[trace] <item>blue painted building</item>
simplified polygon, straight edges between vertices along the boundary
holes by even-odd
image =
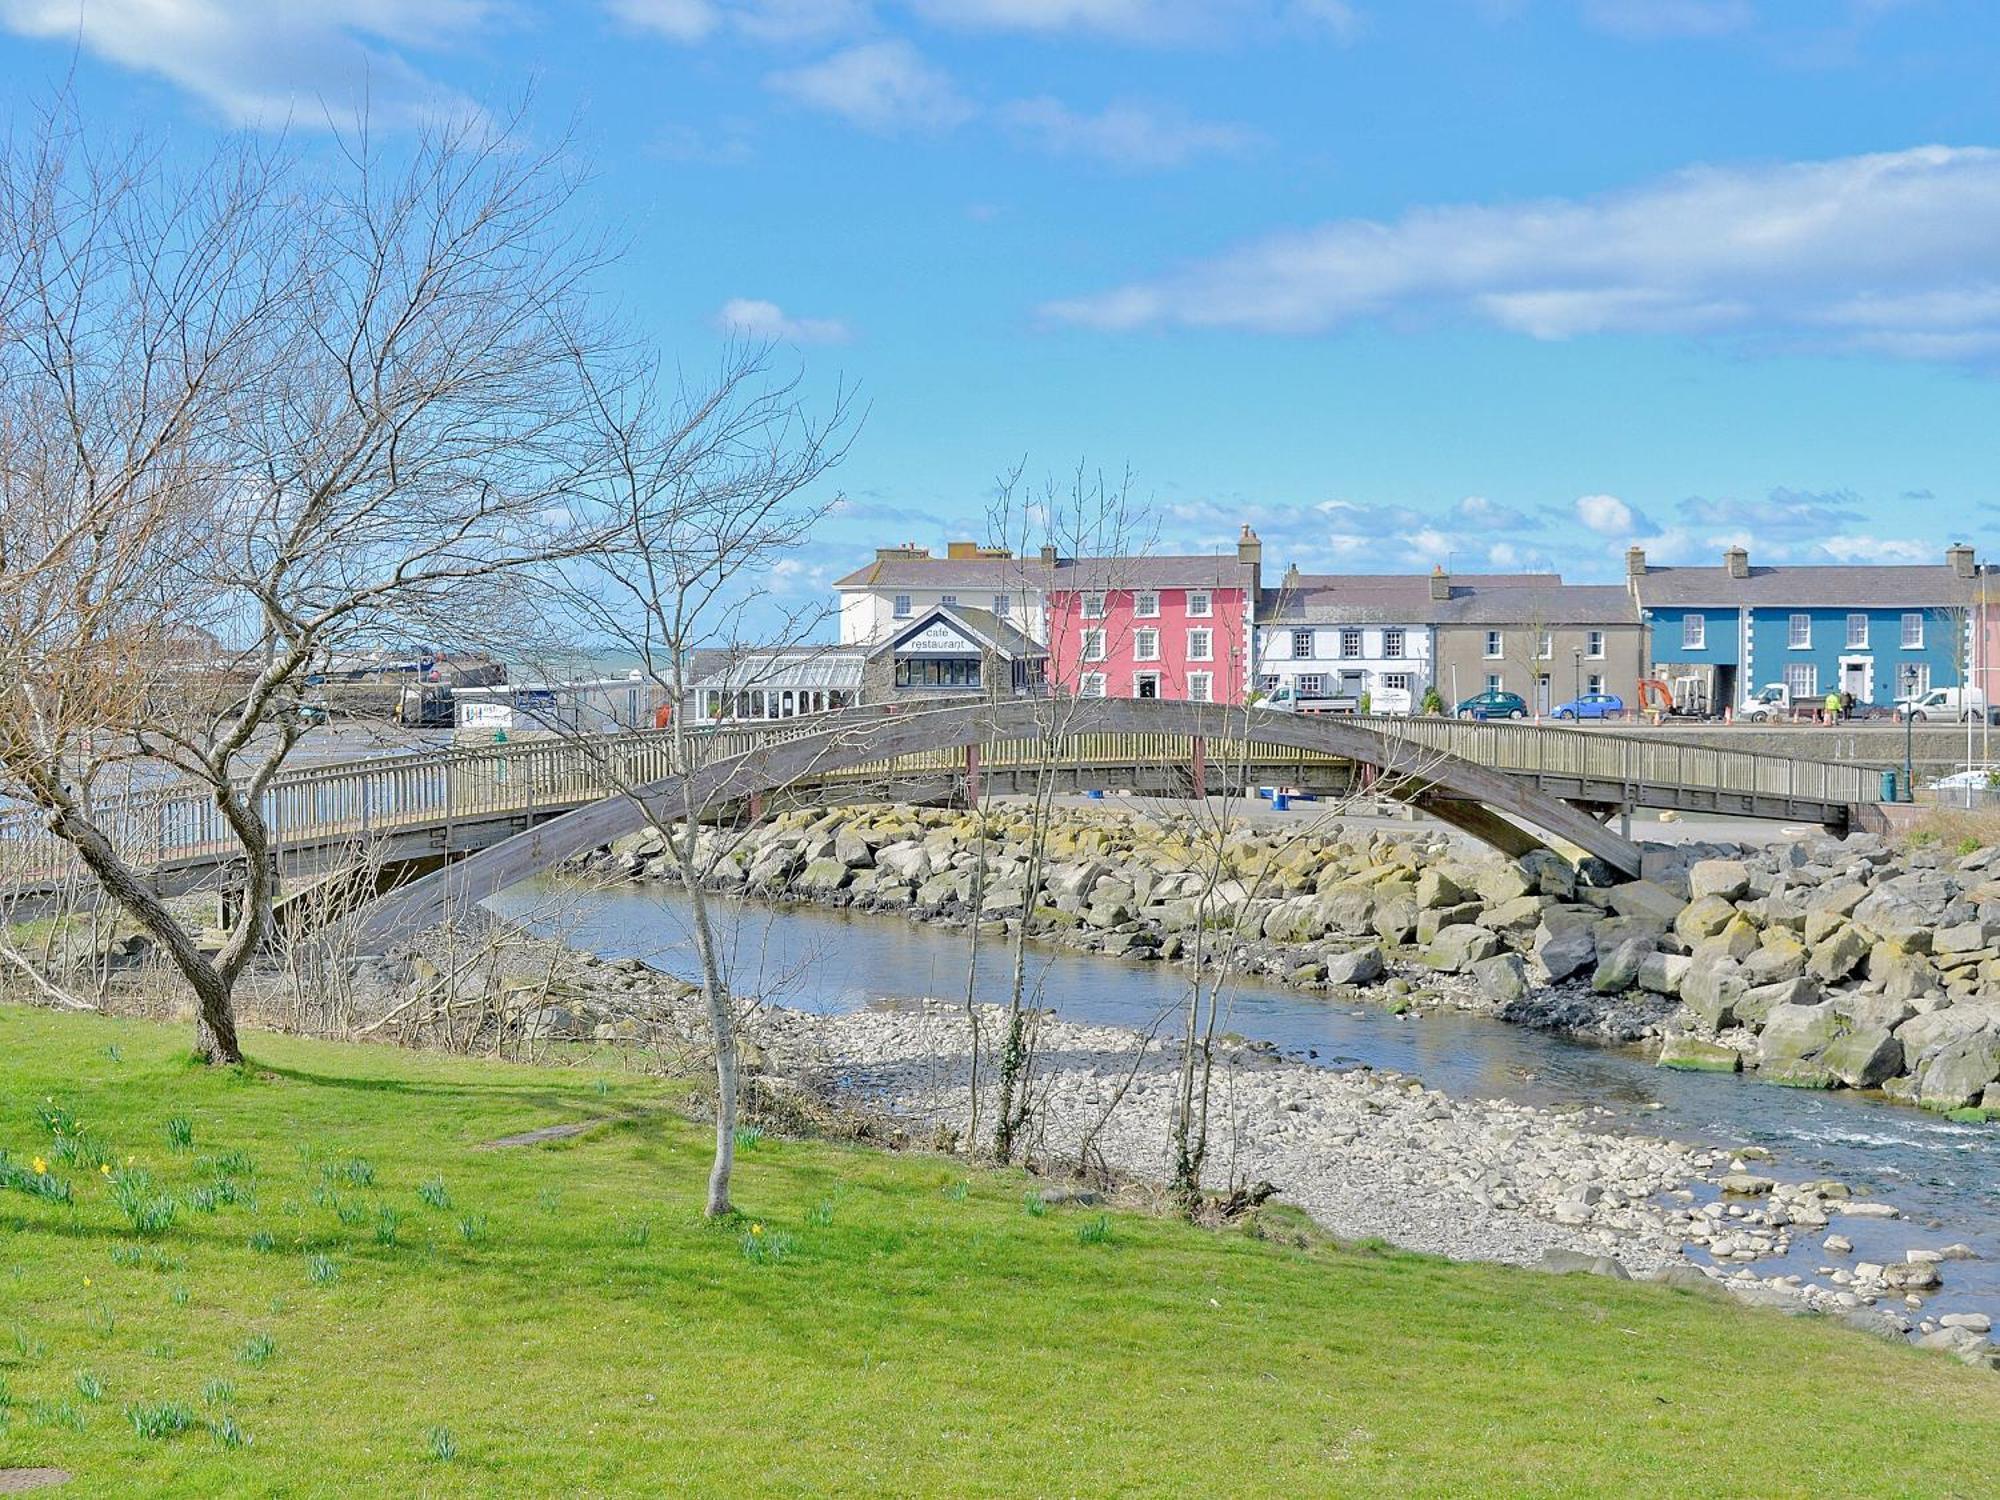
[[[1887,708],[1898,699],[1965,682],[1979,571],[1971,547],[1953,546],[1942,565],[1753,567],[1744,548],[1728,548],[1719,567],[1652,567],[1639,547],[1628,550],[1628,585],[1645,621],[1651,674],[1673,686],[1677,699],[1696,698],[1712,712],[1736,705],[1769,683],[1784,683],[1796,699],[1814,699],[1835,691],[1852,695],[1857,707]]]

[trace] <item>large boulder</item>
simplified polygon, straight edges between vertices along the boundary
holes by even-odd
[[[1851,925],[1842,922],[1828,935],[1813,940],[1811,925],[1807,928],[1808,950],[1805,972],[1826,983],[1837,983],[1851,974],[1868,954],[1871,946],[1866,938]]]
[[[1363,985],[1375,983],[1382,979],[1386,971],[1381,947],[1371,944],[1350,951],[1326,955],[1323,959],[1326,982],[1337,985]]]
[[[1611,909],[1620,916],[1652,918],[1663,926],[1673,923],[1685,904],[1680,897],[1655,881],[1637,880],[1610,887],[1608,893]]]
[[[1606,920],[1595,932],[1597,964],[1592,977],[1592,988],[1599,993],[1620,993],[1636,985],[1643,962],[1653,952],[1662,930],[1658,922],[1648,917],[1620,917]]]
[[[1755,1027],[1763,1024],[1773,1010],[1781,1006],[1805,1007],[1818,1004],[1824,997],[1815,981],[1803,976],[1771,984],[1747,987],[1733,1005],[1738,1024]],[[1748,985],[1747,974],[1743,982]]]
[[[1419,909],[1455,906],[1465,900],[1466,891],[1453,874],[1440,867],[1432,866],[1421,873],[1417,880],[1415,898]]]
[[[1374,891],[1364,887],[1338,886],[1315,897],[1315,916],[1320,930],[1353,936],[1364,935],[1374,930],[1378,898]]]
[[[1576,872],[1570,864],[1552,851],[1534,849],[1519,860],[1520,868],[1534,879],[1537,893],[1563,902],[1574,898],[1577,882]]]
[[[1827,1087],[1835,1077],[1821,1056],[1843,1033],[1845,1024],[1830,1001],[1814,1005],[1781,1005],[1772,1009],[1758,1038],[1760,1074],[1771,1081],[1807,1087]]]
[[[1475,888],[1479,897],[1492,908],[1537,892],[1537,881],[1517,864],[1507,863],[1490,866],[1481,870],[1475,881]]]
[[[1937,973],[1925,955],[1897,943],[1878,942],[1870,951],[1867,963],[1867,976],[1883,994],[1893,999],[1916,1000],[1934,994],[1940,987]]]
[[[1687,1033],[1677,1033],[1665,1037],[1657,1060],[1658,1066],[1689,1071],[1736,1072],[1741,1071],[1742,1061],[1741,1054],[1731,1047]]]
[[[1682,1001],[1693,1015],[1710,1029],[1720,1030],[1735,1023],[1735,1004],[1747,990],[1736,964],[1725,952],[1709,951],[1694,954],[1682,978],[1680,993]]]
[[[1647,955],[1641,964],[1638,976],[1638,987],[1650,992],[1670,996],[1679,996],[1684,978],[1692,962],[1689,956],[1662,952],[1654,952]]]
[[[1502,947],[1501,940],[1489,930],[1475,925],[1461,924],[1444,928],[1420,953],[1421,960],[1433,968],[1453,973],[1467,972],[1476,963],[1499,953]]]
[[[914,882],[922,880],[931,868],[930,858],[924,846],[920,842],[906,840],[885,846],[876,851],[875,861],[878,868],[887,871],[896,879],[903,882]]]
[[[1781,932],[1774,934],[1767,932],[1765,939],[1757,951],[1749,955],[1743,962],[1743,971],[1746,982],[1755,987],[1797,978],[1805,972],[1808,954],[1803,945],[1786,933]]]
[[[1568,924],[1555,928],[1550,927],[1546,913],[1543,926],[1538,929],[1532,947],[1534,957],[1552,982],[1559,982],[1594,964],[1597,955],[1594,926]]]
[[[1851,1088],[1873,1088],[1902,1071],[1903,1046],[1886,1028],[1867,1027],[1854,1030],[1835,1038],[1820,1055],[1819,1061],[1841,1082]]]
[[[1805,900],[1804,904],[1809,916],[1814,913],[1824,913],[1843,918],[1849,917],[1868,895],[1868,887],[1862,881],[1840,880],[1818,886]]]
[[[1736,914],[1735,906],[1722,896],[1710,894],[1690,903],[1676,916],[1673,929],[1688,945],[1696,944],[1721,932]]]
[[[835,835],[831,856],[849,869],[871,868],[875,862],[875,851],[865,833],[852,823],[842,827]]]
[[[1714,896],[1733,902],[1745,896],[1749,892],[1751,876],[1749,868],[1743,861],[1731,859],[1711,859],[1698,862],[1688,870],[1690,898],[1697,901],[1705,897]]]
[[[2000,1079],[2000,1033],[1981,1031],[1944,1044],[1923,1061],[1917,1072],[1917,1101],[1929,1108],[1944,1110],[1962,1108],[1979,1103],[1988,1087]]]
[[[849,867],[838,859],[830,857],[821,857],[810,862],[796,880],[798,888],[809,893],[821,895],[837,891],[847,883],[850,874]]]
[[[1928,953],[1941,907],[1927,908],[1897,890],[1882,888],[1872,892],[1856,906],[1852,914],[1853,922],[1864,931],[1885,942],[1912,953]]]
[[[1526,967],[1519,954],[1505,953],[1474,963],[1471,971],[1483,996],[1501,1006],[1510,1004],[1524,997],[1530,988]]]

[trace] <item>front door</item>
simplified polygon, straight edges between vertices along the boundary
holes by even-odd
[[[1551,711],[1551,680],[1549,675],[1545,673],[1539,675],[1536,680],[1536,693],[1535,712],[1540,716],[1545,716]]]
[[[1843,664],[1842,691],[1851,696],[1856,705],[1868,702],[1867,686],[1868,674],[1868,666],[1866,662],[1849,661]]]

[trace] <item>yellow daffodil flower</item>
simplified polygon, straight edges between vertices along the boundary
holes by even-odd
[[[47,1162],[42,1158],[38,1156],[32,1159],[31,1165],[34,1172],[39,1175],[47,1173]]]

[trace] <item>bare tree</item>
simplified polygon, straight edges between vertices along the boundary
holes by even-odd
[[[514,574],[597,548],[617,526],[592,509],[583,480],[597,452],[585,371],[608,365],[612,340],[587,314],[585,287],[604,257],[567,227],[576,178],[561,149],[531,150],[515,131],[438,124],[392,153],[361,128],[343,138],[335,165],[317,172],[232,140],[191,171],[170,169],[141,142],[104,154],[60,106],[8,143],[0,160],[0,557],[0,650],[0,771],[105,891],[153,936],[197,999],[197,1050],[215,1064],[240,1060],[232,993],[269,931],[277,844],[264,796],[305,732],[300,710],[310,677],[338,652],[444,632],[503,599]],[[149,883],[143,850],[125,847],[91,793],[121,763],[151,782],[201,789],[235,850],[244,897],[214,953]]]
[[[757,649],[767,654],[801,644],[825,619],[820,603],[786,611],[761,586],[774,566],[794,553],[838,498],[814,487],[845,455],[859,415],[844,389],[817,415],[804,400],[798,375],[776,375],[770,346],[738,345],[728,350],[714,378],[699,386],[670,387],[660,372],[616,388],[591,385],[591,417],[606,456],[596,494],[619,525],[617,540],[561,570],[560,613],[590,637],[637,658],[640,673],[671,705],[671,757],[683,790],[679,797],[647,796],[621,768],[613,747],[580,734],[585,753],[599,753],[619,793],[632,799],[662,842],[684,894],[716,1069],[714,1152],[704,1208],[711,1218],[730,1214],[734,1143],[739,1107],[738,1004],[708,890],[734,839],[702,836],[717,812],[697,775],[719,742],[690,719],[690,670],[697,648],[749,656],[748,635],[762,627]]]

